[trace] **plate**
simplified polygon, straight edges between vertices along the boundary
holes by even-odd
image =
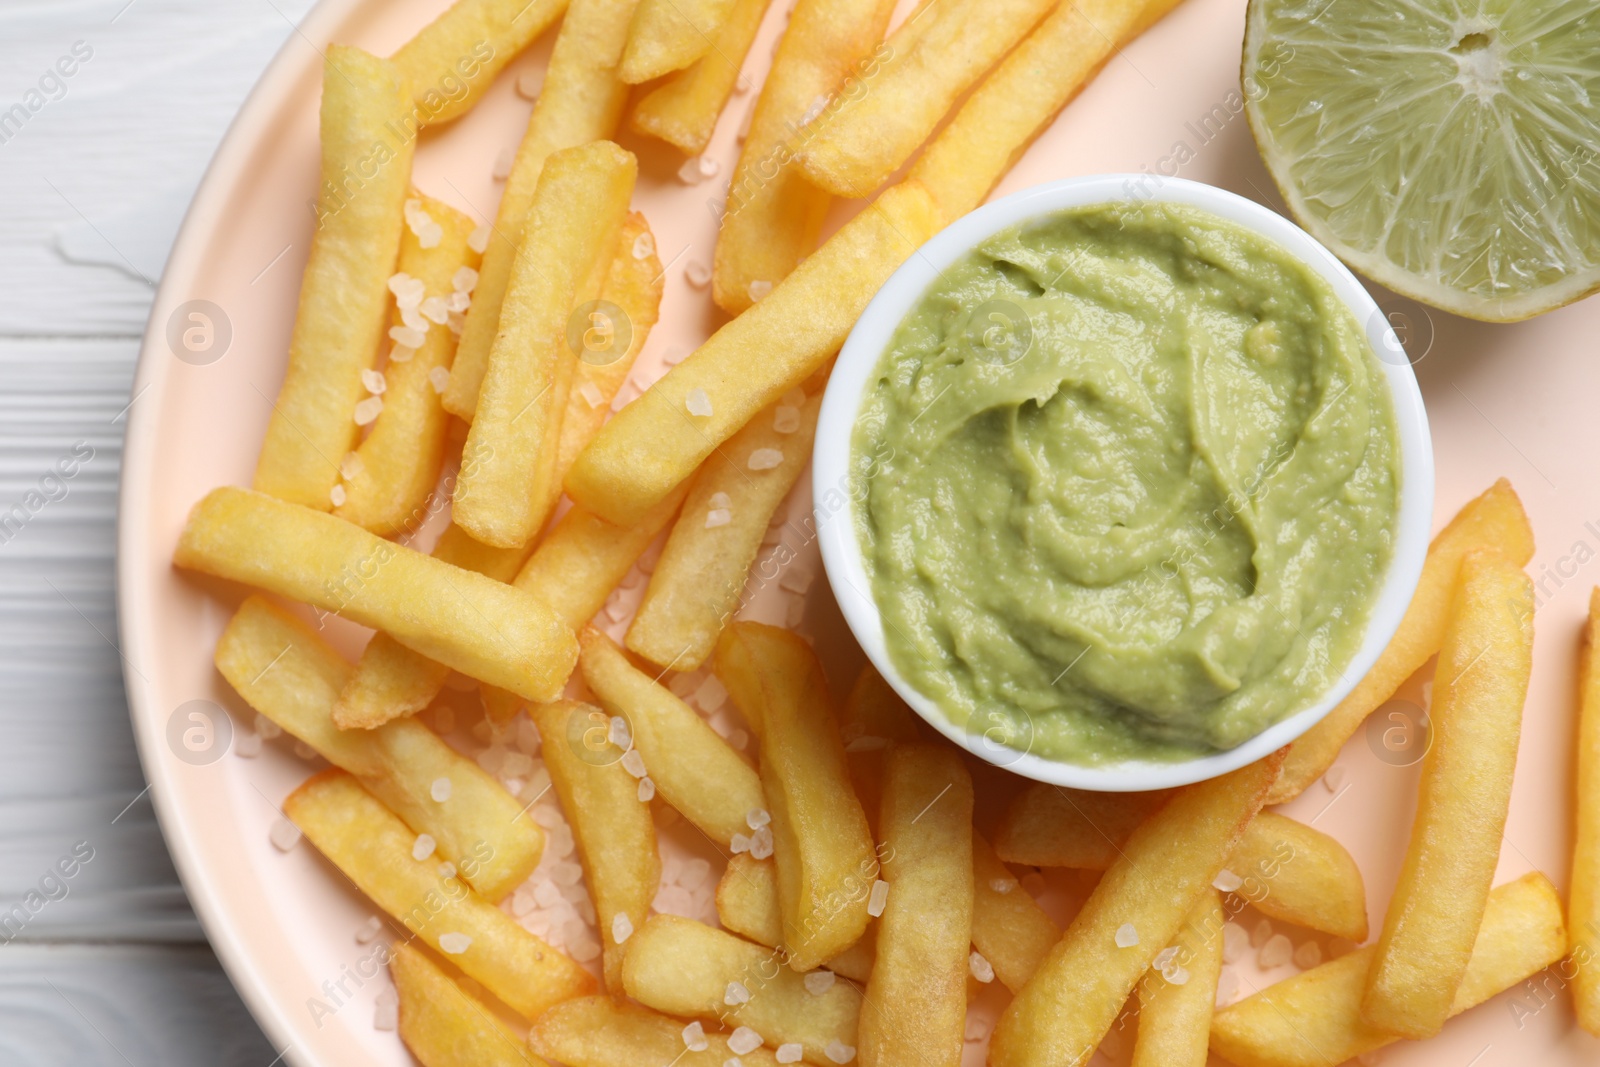
[[[387,55],[446,6],[446,0],[325,0],[299,25],[240,111],[202,183],[172,252],[146,334],[129,413],[118,534],[119,621],[131,715],[156,809],[188,894],[225,968],[285,1061],[303,1067],[411,1063],[395,1034],[373,1029],[373,1000],[387,984],[353,934],[373,911],[305,843],[281,853],[268,840],[281,800],[310,770],[282,741],[249,760],[235,749],[251,719],[211,666],[212,646],[243,590],[174,571],[169,557],[189,508],[216,484],[247,485],[285,361],[318,173],[317,114],[322,48],[337,40]],[[1373,293],[1406,341],[1428,403],[1437,467],[1436,527],[1498,476],[1510,476],[1528,507],[1541,545],[1530,571],[1539,590],[1535,667],[1498,882],[1538,868],[1564,887],[1570,862],[1575,657],[1588,588],[1600,580],[1600,490],[1592,470],[1600,448],[1600,372],[1591,341],[1600,331],[1600,300],[1592,299],[1522,324],[1496,327],[1453,318],[1376,289]],[[1110,63],[1021,160],[997,193],[1072,175],[1132,171],[1152,185],[1179,176],[1218,185],[1282,210],[1246,128],[1237,77],[1245,5],[1239,0],[1190,0]],[[1345,748],[1337,772],[1286,809],[1346,843],[1366,875],[1371,915],[1381,916],[1404,850],[1422,747],[1405,743],[1425,695],[1416,679]],[[664,146],[623,134],[642,162],[636,205],[649,216],[668,272],[663,317],[635,371],[649,380],[673,352],[687,352],[722,321],[686,269],[711,263],[716,200],[737,153],[737,131],[755,93],[736,95],[708,153],[721,176],[692,184],[678,178],[681,157]],[[1453,1023],[1434,1041],[1385,1050],[1383,1062],[1398,1065],[1591,1064],[1600,1060],[1600,1043],[1577,1030],[1564,994],[1529,988],[1509,992]],[[531,105],[515,91],[519,76],[536,78],[548,54],[548,38],[509,67],[473,114],[422,139],[414,174],[419,187],[485,220],[498,198],[494,160],[516,146]],[[802,601],[773,586],[751,600],[749,613],[811,633],[838,690],[847,685],[861,659],[820,579]],[[768,16],[745,71],[758,84],[783,21],[782,3]],[[212,320],[211,337],[186,349],[168,338],[195,310]],[[1071,906],[1072,882],[1051,878],[1041,899],[1049,910]],[[1232,969],[1246,990],[1293,972]],[[333,635],[353,657],[364,634],[347,626]],[[815,545],[793,542],[802,563],[820,574]],[[181,738],[200,711],[202,737]],[[805,481],[787,507],[807,507]],[[981,1043],[972,1043],[966,1061],[981,1062]],[[999,994],[987,992],[979,1004],[992,1011]],[[839,205],[835,226],[854,206]]]

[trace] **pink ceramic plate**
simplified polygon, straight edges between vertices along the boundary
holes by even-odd
[[[445,6],[445,0],[326,0],[303,23],[255,89],[219,150],[175,246],[150,322],[130,409],[120,520],[120,631],[134,725],[160,819],[190,897],[231,977],[287,1062],[303,1065],[408,1064],[397,1036],[373,1029],[373,998],[387,979],[371,976],[371,950],[352,936],[372,910],[305,844],[281,853],[267,839],[280,801],[309,771],[281,742],[248,760],[231,750],[250,720],[211,666],[212,644],[243,591],[174,572],[168,559],[188,509],[213,485],[248,484],[272,399],[278,389],[312,223],[321,48],[337,40],[387,55]],[[1541,546],[1531,570],[1539,589],[1537,661],[1499,879],[1538,867],[1564,886],[1570,848],[1575,654],[1588,588],[1600,579],[1600,492],[1592,458],[1600,454],[1600,364],[1593,352],[1600,316],[1597,299],[1513,327],[1472,324],[1376,291],[1411,350],[1430,411],[1438,476],[1437,524],[1501,474],[1513,479],[1533,518]],[[1198,179],[1279,206],[1247,131],[1238,94],[1242,0],[1190,0],[1108,66],[1011,173],[999,192],[1071,175],[1126,171]],[[1315,785],[1288,812],[1338,836],[1356,856],[1367,878],[1372,915],[1381,916],[1405,844],[1420,747],[1403,743],[1422,698],[1420,679],[1348,745],[1328,786]],[[658,373],[669,351],[690,349],[721,321],[686,271],[711,263],[715,200],[737,154],[736,131],[755,95],[736,96],[709,153],[721,176],[695,185],[677,178],[681,158],[661,145],[624,136],[642,160],[637,204],[651,219],[668,275],[662,321],[639,364],[645,382]],[[1585,1065],[1600,1061],[1600,1043],[1578,1032],[1563,993],[1510,992],[1454,1022],[1434,1041],[1384,1051],[1384,1063],[1488,1067],[1498,1064]],[[487,220],[500,190],[490,175],[496,156],[516,145],[531,105],[514,91],[518,77],[542,69],[549,42],[515,61],[472,115],[424,139],[415,164],[418,187]],[[776,586],[762,591],[749,610],[765,621],[794,620],[811,634],[841,689],[861,661],[820,579],[801,604]],[[763,74],[784,13],[772,10],[746,70],[754,81]],[[197,308],[213,320],[213,336],[169,341],[169,326]],[[1244,989],[1294,972],[1232,966]],[[1050,880],[1043,901],[1054,910],[1070,906],[1070,880]],[[229,710],[196,736],[193,700]],[[815,547],[790,533],[802,566],[818,569]],[[363,635],[351,626],[337,635],[353,656]],[[989,991],[979,1004],[991,1011],[1002,999]],[[981,1062],[982,1042],[972,1043],[967,1062]],[[790,508],[809,503],[804,484]]]

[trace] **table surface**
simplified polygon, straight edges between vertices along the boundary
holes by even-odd
[[[125,407],[148,307],[182,213],[230,119],[277,48],[312,46],[294,33],[312,0],[6,0],[0,7],[0,113],[19,103],[35,108],[20,128],[0,126],[0,513],[32,515],[24,526],[0,526],[0,762],[0,921],[20,905],[28,921],[0,927],[0,1065],[268,1067],[278,1055],[255,1025],[216,962],[173,871],[149,802],[130,730],[118,656],[113,587],[115,511]],[[75,448],[93,455],[71,482],[57,483],[46,472]],[[93,857],[64,886],[49,874],[73,849]],[[67,54],[81,59],[71,78],[56,79],[52,68]]]

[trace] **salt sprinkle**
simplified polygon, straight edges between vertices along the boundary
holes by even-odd
[[[349,481],[361,476],[364,472],[364,461],[358,452],[352,451],[346,454],[341,461],[339,469],[342,477]]]
[[[354,420],[357,425],[364,426],[368,425],[375,421],[383,408],[383,402],[380,396],[370,396],[356,404],[354,415]]]
[[[992,879],[989,883],[989,888],[996,893],[1002,895],[1008,894],[1018,886],[1017,879],[1006,877]]]
[[[711,400],[703,388],[696,388],[689,391],[685,400],[685,407],[692,416],[708,417],[713,414],[713,408]]]
[[[686,349],[676,346],[668,348],[663,355],[663,362],[668,365],[676,365],[682,361],[688,354]]]
[[[630,727],[626,719],[621,716],[611,716],[608,725],[608,741],[624,749],[630,748],[632,743]]]
[[[1190,977],[1190,973],[1184,968],[1180,966],[1161,971],[1164,979],[1169,983],[1175,986],[1181,986],[1186,984]]]
[[[428,379],[435,392],[441,394],[449,387],[450,373],[448,369],[442,366],[436,366],[429,371]]]
[[[780,404],[775,410],[774,414],[773,427],[776,432],[783,434],[792,434],[800,428],[800,412],[798,408]]]
[[[985,984],[992,983],[996,975],[992,965],[979,951],[972,951],[969,956],[969,973],[979,982]]]
[[[750,837],[750,853],[753,858],[760,860],[769,858],[773,855],[774,847],[773,833],[770,827],[764,826],[755,831]]]
[[[420,861],[425,860],[434,853],[436,846],[434,838],[430,835],[425,833],[417,835],[411,853],[414,859]]]
[[[269,840],[279,851],[288,852],[298,843],[302,835],[298,827],[286,819],[280,818],[275,820],[269,831]]]
[[[837,1039],[831,1039],[825,1049],[825,1054],[830,1061],[837,1064],[845,1064],[851,1062],[856,1057],[856,1048],[845,1044]]]
[[[559,888],[553,881],[540,882],[534,889],[534,901],[540,908],[552,908],[563,898]]]
[[[638,800],[642,803],[648,803],[656,796],[656,786],[653,780],[647,776],[639,780],[638,789]]]
[[[737,1006],[748,1002],[752,998],[748,988],[738,981],[732,981],[727,984],[724,995],[724,1003],[729,1006]]]
[[[525,70],[518,75],[515,85],[518,94],[531,101],[537,99],[545,79],[545,70],[541,67],[534,67]]]
[[[397,344],[392,346],[389,355],[389,362],[398,364],[408,362],[415,356],[417,349],[412,347]]]
[[[1222,892],[1231,893],[1238,891],[1243,883],[1243,879],[1232,871],[1225,868],[1219,872],[1212,884],[1214,888]]]
[[[972,1043],[982,1042],[988,1035],[991,1030],[988,1021],[976,1015],[969,1015],[965,1022],[963,1038],[965,1042]]]
[[[515,161],[515,148],[504,148],[497,155],[494,161],[491,173],[494,180],[503,181],[509,177]]]
[[[1323,955],[1321,947],[1315,940],[1308,940],[1297,947],[1292,957],[1295,965],[1303,970],[1309,970],[1321,964]]]
[[[1237,923],[1226,922],[1222,930],[1222,958],[1224,963],[1234,963],[1242,957],[1250,946],[1249,933]]]
[[[626,942],[631,936],[634,931],[633,923],[627,914],[619,911],[614,917],[612,923],[612,935],[614,943],[620,945]]]
[[[254,724],[255,730],[264,740],[272,740],[282,735],[283,731],[280,725],[260,713],[256,713]]]
[[[383,925],[381,920],[377,915],[372,915],[358,928],[355,939],[358,944],[367,944],[374,940],[382,930]]]
[[[435,324],[444,325],[448,320],[448,313],[452,310],[445,298],[438,296],[434,296],[426,299],[420,304],[419,309],[423,316]]]
[[[491,231],[491,225],[487,223],[475,229],[468,237],[467,244],[474,252],[481,254],[486,250]]]
[[[703,1051],[709,1047],[709,1043],[705,1035],[703,1026],[698,1020],[685,1026],[682,1032],[683,1042],[690,1051]]]
[[[303,740],[298,739],[294,742],[293,749],[294,754],[300,759],[310,761],[320,756],[317,750]]]
[[[710,529],[718,528],[729,525],[731,521],[731,511],[726,508],[715,508],[707,511],[704,527]]]
[[[425,336],[431,325],[430,320],[421,313],[420,301],[415,305],[400,304],[399,308],[401,319],[404,327],[417,331],[420,336]]]
[[[1275,934],[1259,949],[1257,958],[1258,964],[1263,970],[1268,970],[1291,962],[1293,955],[1293,944],[1287,936],[1280,934]]]
[[[631,254],[635,260],[645,260],[655,253],[655,242],[651,233],[645,232],[637,236],[632,246]]]
[[[881,916],[885,908],[890,886],[887,881],[879,879],[874,882],[870,892],[868,904],[868,914],[874,917]]]
[[[450,778],[442,776],[432,781],[430,788],[430,796],[436,802],[443,803],[451,798],[453,786]]]
[[[452,862],[446,861],[439,864],[437,870],[441,879],[448,880],[456,877],[458,872],[456,866]]]
[[[456,932],[442,934],[439,940],[439,947],[445,954],[458,955],[467,951],[472,942],[472,938],[468,935]]]
[[[242,758],[254,758],[259,756],[262,746],[262,740],[259,734],[251,732],[242,732],[234,744],[234,750],[236,755]]]
[[[1252,929],[1250,939],[1251,946],[1258,948],[1265,944],[1273,935],[1273,927],[1271,921],[1266,918],[1260,918]]]
[[[709,713],[717,711],[725,704],[728,694],[724,684],[714,675],[708,675],[691,695],[690,700],[704,712]]]
[[[810,568],[802,566],[791,566],[783,571],[779,584],[781,588],[802,595],[806,594],[814,582],[815,574]]]
[[[1337,793],[1343,786],[1347,777],[1347,767],[1337,763],[1329,767],[1323,778],[1324,787],[1330,792]]]
[[[685,267],[685,276],[692,287],[702,289],[709,285],[712,279],[712,271],[710,267],[700,262],[691,260]]]
[[[785,620],[786,626],[791,629],[797,628],[803,621],[807,605],[806,599],[797,597],[790,600],[787,606]]]
[[[1168,946],[1156,955],[1152,962],[1151,966],[1159,971],[1164,971],[1170,968],[1177,958],[1179,951],[1178,946]]]
[[[1223,1008],[1232,1003],[1238,991],[1239,985],[1239,978],[1232,970],[1225,970],[1220,973],[1214,1003],[1215,1008]]]
[[[734,748],[741,751],[745,749],[749,741],[749,734],[744,729],[736,729],[729,734],[727,738],[728,743]]]
[[[833,972],[825,970],[817,970],[805,974],[803,979],[806,990],[812,995],[819,996],[824,994],[833,987],[837,979]]]
[[[605,404],[606,399],[602,390],[593,381],[584,381],[580,386],[578,391],[590,408],[598,408]]]
[[[374,1018],[373,1025],[375,1030],[387,1032],[396,1030],[398,1022],[398,998],[396,992],[391,989],[385,989],[376,996],[374,1004]]]
[[[692,185],[697,184],[708,176],[704,174],[700,159],[692,157],[684,161],[677,172],[678,179],[685,184]]]
[[[383,373],[375,369],[362,369],[361,374],[361,380],[364,388],[370,393],[376,395],[384,393],[386,389],[386,379]]]
[[[728,1038],[729,1050],[737,1055],[743,1055],[754,1051],[762,1046],[764,1040],[754,1030],[746,1026],[738,1026]]]
[[[347,499],[347,489],[341,484],[335,484],[330,491],[330,501],[335,508],[343,506]]]
[[[702,177],[708,179],[715,178],[720,172],[720,163],[714,158],[707,156],[700,156],[698,162],[699,169]]]
[[[586,935],[577,939],[576,944],[569,948],[574,959],[581,963],[586,963],[595,959],[601,954],[601,946],[591,937]]]
[[[412,283],[417,280],[405,272],[396,272],[390,276],[387,282],[387,288],[398,300],[403,294],[411,291]]]
[[[780,1063],[795,1063],[801,1061],[803,1054],[803,1047],[801,1043],[790,1042],[779,1045],[775,1052],[775,1059]]]
[[[627,751],[620,761],[624,770],[637,779],[642,779],[648,773],[641,753],[635,748]]]
[[[771,820],[770,813],[764,809],[753,809],[746,814],[746,825],[753,830],[757,830],[770,824]]]
[[[732,500],[729,494],[723,491],[719,491],[712,494],[708,501],[708,505],[712,508],[727,508],[731,507]]]
[[[758,302],[770,294],[773,288],[773,282],[762,280],[757,280],[749,283],[747,290],[749,298],[754,302]]]
[[[751,838],[741,833],[736,833],[732,835],[730,843],[730,851],[734,854],[740,854],[750,851],[751,847]]]
[[[414,349],[421,347],[425,340],[425,335],[422,330],[403,325],[391,327],[388,333],[389,338],[397,343]]]
[[[749,469],[757,471],[773,469],[781,464],[784,458],[782,450],[768,448],[755,449],[750,455],[747,464]]]
[[[470,266],[461,266],[452,277],[452,286],[455,292],[471,293],[475,288],[479,278],[479,272]]]
[[[1114,938],[1115,944],[1120,948],[1126,948],[1135,946],[1139,944],[1139,936],[1135,927],[1130,923],[1125,923],[1117,929]]]

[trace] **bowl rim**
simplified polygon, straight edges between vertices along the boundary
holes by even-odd
[[[1180,786],[1212,778],[1256,761],[1298,738],[1328,714],[1370,670],[1399,627],[1419,581],[1431,531],[1435,467],[1427,418],[1418,382],[1390,321],[1355,275],[1311,235],[1277,212],[1229,191],[1195,181],[1133,173],[1114,173],[1062,179],[1033,186],[989,203],[951,223],[912,254],[875,295],[848,336],[829,379],[821,409],[813,453],[813,490],[817,535],[827,577],[847,623],[869,660],[894,690],[939,733],[992,764],[1037,781],[1101,792],[1141,791]],[[1319,274],[1362,325],[1390,391],[1400,449],[1401,484],[1393,553],[1360,646],[1336,682],[1313,704],[1283,718],[1230,750],[1173,762],[1134,760],[1094,765],[1075,764],[1008,747],[948,722],[935,703],[905,680],[891,663],[855,531],[855,497],[848,477],[851,440],[865,385],[895,330],[943,269],[999,231],[1068,209],[1103,204],[1152,202],[1184,205],[1205,210],[1270,241]]]

